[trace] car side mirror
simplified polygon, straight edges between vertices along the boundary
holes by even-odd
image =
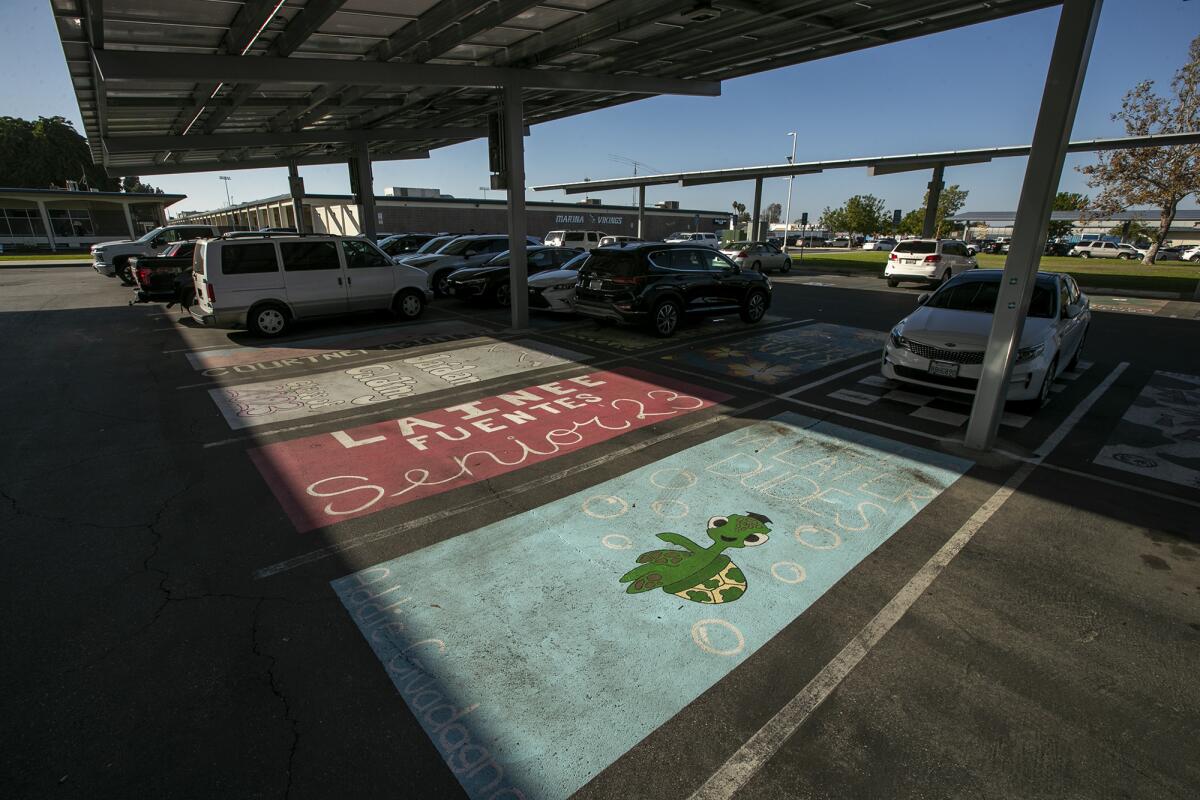
[[[933,293],[925,292],[920,294],[917,298],[917,305],[924,305],[931,297]]]

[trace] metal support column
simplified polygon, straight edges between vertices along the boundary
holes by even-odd
[[[131,240],[137,238],[137,234],[131,212],[129,202],[124,202],[122,206],[129,235]]]
[[[45,203],[46,202],[38,200],[37,205],[41,219],[47,235],[49,245],[52,252],[57,252],[57,243]]]
[[[1004,408],[1011,370],[1019,345],[1036,278],[1069,139],[1103,0],[1065,0],[1062,5],[1054,46],[1014,223],[1011,243],[996,304],[979,384],[965,438],[966,447],[986,451],[993,445]]]
[[[637,228],[637,236],[640,240],[645,238],[645,195],[646,189],[645,185],[638,186],[638,205]]]
[[[298,233],[310,233],[305,217],[303,204],[304,190],[304,183],[298,172],[298,167],[294,161],[289,161],[288,166],[288,179],[295,227]]]
[[[370,154],[367,141],[363,140],[355,147],[354,165],[356,199],[360,220],[360,233],[370,241],[376,241],[377,225]]]
[[[528,296],[526,239],[527,225],[525,198],[524,141],[523,103],[521,85],[514,83],[504,85],[502,123],[507,185],[511,326],[515,329],[528,328]]]
[[[752,215],[751,230],[748,237],[749,241],[759,241],[759,232],[761,209],[763,180],[762,177],[755,179],[755,184],[754,199]]]
[[[932,179],[928,185],[927,201],[922,232],[922,238],[932,238],[936,232],[936,221],[938,205],[940,200],[940,194],[944,186],[943,180],[945,164],[938,164],[934,169]]]

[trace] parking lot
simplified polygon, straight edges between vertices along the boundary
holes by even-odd
[[[971,408],[958,397],[891,384],[879,375],[880,348],[894,323],[913,309],[919,289],[869,290],[860,280],[793,275],[775,280],[772,308],[756,326],[733,317],[685,326],[669,339],[572,317],[534,316],[529,330],[509,330],[505,312],[439,299],[414,323],[376,314],[298,326],[279,341],[199,327],[161,304],[127,305],[131,292],[83,267],[0,268],[3,459],[0,478],[6,629],[3,772],[14,796],[615,798],[619,797],[1193,797],[1200,776],[1193,748],[1200,730],[1195,665],[1200,649],[1200,356],[1193,303],[1156,306],[1147,313],[1097,301],[1084,357],[1038,413],[1007,413],[996,452],[982,456],[959,445]],[[627,592],[624,581],[671,533],[706,545],[719,516],[758,532],[711,581]],[[726,592],[740,602],[689,603],[688,590]]]

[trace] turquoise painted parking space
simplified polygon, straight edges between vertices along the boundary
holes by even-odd
[[[554,502],[336,580],[332,585],[409,706],[470,798],[566,798],[763,646],[964,473],[972,462],[787,412],[733,432]]]

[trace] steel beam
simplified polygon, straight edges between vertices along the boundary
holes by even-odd
[[[486,127],[446,127],[442,128],[382,128],[357,131],[338,129],[321,129],[289,133],[252,133],[197,135],[135,136],[108,137],[104,141],[104,146],[110,154],[124,154],[155,150],[221,150],[241,148],[288,146],[307,144],[336,143],[356,144],[365,141],[424,141],[440,139],[469,139],[487,137]]]
[[[289,190],[295,222],[295,227],[298,233],[310,233],[303,202],[304,192],[304,186],[303,179],[299,176],[297,164],[293,161],[288,163],[288,174]]]
[[[355,164],[354,168],[357,178],[356,201],[359,209],[360,219],[360,232],[371,242],[376,241],[377,225],[374,197],[372,169],[371,165],[372,161],[367,142],[361,142],[356,148],[354,158]]]
[[[928,239],[934,237],[936,232],[937,211],[941,192],[944,187],[944,164],[939,164],[934,167],[931,181],[927,185],[926,207],[923,222],[922,237]]]
[[[763,177],[755,178],[753,210],[752,215],[751,233],[748,237],[750,241],[759,241],[759,235],[763,182]]]
[[[1103,0],[1064,0],[1061,12],[1015,220],[1012,239],[996,303],[982,369],[964,442],[968,448],[984,451],[993,446],[1003,411],[1013,363],[1020,345],[1026,315],[1031,300],[1053,206],[1053,199],[1057,190]]]
[[[326,84],[335,83],[350,85],[478,87],[519,86],[524,88],[644,94],[674,94],[704,96],[720,96],[721,82],[629,75],[616,75],[558,70],[532,70],[435,64],[414,64],[350,61],[338,59],[247,57],[130,51],[103,51],[95,54],[105,81],[205,82]]]
[[[523,111],[523,100],[520,85],[508,85],[503,88],[502,128],[506,160],[509,251],[509,273],[512,328],[520,330],[528,327],[527,249],[526,245],[527,225],[525,198],[524,140],[522,132],[524,126]]]
[[[156,163],[110,164],[105,166],[106,173],[113,177],[132,175],[139,176],[266,168],[285,168],[291,160],[298,165],[334,164],[347,162],[347,154],[343,152],[332,154],[315,154],[291,159],[279,157],[255,158],[239,160],[211,160]],[[412,150],[392,153],[376,153],[373,158],[378,161],[408,160],[428,158],[429,150]]]
[[[638,205],[637,228],[637,235],[639,239],[643,239],[645,235],[645,205],[646,187],[643,185],[638,187]]]

